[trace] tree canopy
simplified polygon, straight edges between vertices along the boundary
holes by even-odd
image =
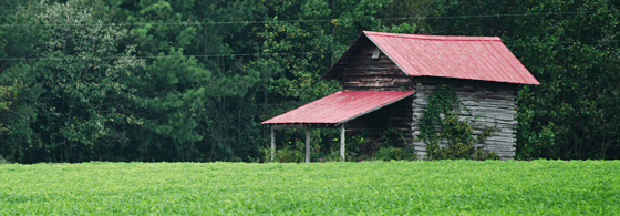
[[[103,161],[260,161],[268,142],[269,129],[259,122],[341,89],[340,83],[319,79],[358,36],[361,30],[428,34],[498,36],[542,84],[520,88],[517,101],[517,157],[539,157],[569,159],[620,159],[620,76],[617,72],[620,59],[617,39],[620,3],[608,0],[582,1],[547,0],[541,1],[367,0],[218,0],[206,1],[184,0],[111,0],[25,1],[10,0],[0,2],[0,156],[19,163]],[[277,145],[294,145],[306,135],[299,131],[283,131]],[[314,142],[329,146],[336,132],[328,130],[313,131]]]

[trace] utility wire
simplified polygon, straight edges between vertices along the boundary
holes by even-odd
[[[620,40],[599,40],[597,41],[582,41],[564,42],[560,42],[540,43],[520,43],[508,44],[505,46],[510,47],[521,47],[528,46],[543,45],[547,45],[566,44],[578,44],[576,43],[582,44],[601,43],[613,43],[620,42]]]
[[[91,57],[87,58],[85,57],[53,58],[44,57],[36,58],[22,58],[4,59],[0,59],[0,61],[15,61],[46,60],[58,61],[65,60],[93,60],[97,59],[106,60],[121,59],[125,57],[129,57],[139,59],[165,59],[194,56],[195,57],[219,57],[242,56],[260,56],[293,55],[318,54],[328,54],[343,53],[346,51],[330,51],[328,52],[285,52],[263,53],[242,53],[220,54],[187,55],[173,55],[141,56],[119,56]],[[571,44],[581,44],[604,43],[613,43],[620,42],[620,40],[601,40],[599,41],[584,41],[562,42],[540,43],[515,43],[505,45],[508,47],[521,47],[541,45]]]
[[[578,14],[605,13],[611,13],[620,11],[618,10],[607,10],[605,11],[584,11],[562,12],[530,13],[498,14],[492,14],[469,16],[449,16],[427,17],[412,17],[390,18],[370,18],[348,19],[322,19],[300,20],[265,20],[243,21],[226,21],[204,22],[194,22],[190,21],[184,22],[148,22],[126,23],[80,23],[70,24],[62,23],[40,24],[35,23],[17,24],[13,23],[9,24],[0,24],[0,27],[15,28],[37,26],[49,27],[53,26],[128,26],[155,25],[206,25],[229,24],[259,24],[282,23],[326,22],[341,21],[371,21],[376,20],[380,21],[399,20],[413,20],[436,19],[457,19],[480,18],[520,17],[544,15]]]
[[[264,56],[287,55],[294,55],[317,54],[325,54],[342,53],[345,51],[334,51],[332,52],[286,52],[264,53],[243,53],[221,54],[214,54],[192,55],[167,55],[145,56],[123,56],[109,57],[111,56],[103,57],[69,57],[57,58],[44,56],[39,58],[30,58],[26,59],[24,58],[4,59],[0,59],[0,61],[17,61],[40,60],[90,60],[99,59],[106,60],[117,59],[121,59],[125,57],[129,57],[139,59],[167,59],[172,58],[187,57],[191,56],[196,57],[217,57],[240,56]]]

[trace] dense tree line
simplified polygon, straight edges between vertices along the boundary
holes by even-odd
[[[542,157],[568,159],[620,159],[620,84],[618,43],[616,38],[620,3],[607,0],[585,1],[548,1],[356,0],[214,0],[206,1],[184,0],[111,0],[27,1],[9,0],[0,2],[0,156],[19,163],[52,162],[117,161],[261,161],[268,141],[268,127],[260,125],[261,121],[341,89],[337,82],[321,81],[320,77],[356,38],[361,30],[433,34],[498,36],[542,84],[538,86],[527,86],[518,92],[518,156],[523,157]],[[335,131],[317,130],[312,132],[316,150],[330,151]],[[299,131],[283,131],[278,134],[278,145],[297,145],[306,135]]]

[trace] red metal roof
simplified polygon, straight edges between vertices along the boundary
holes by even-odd
[[[407,74],[414,76],[436,76],[450,78],[476,80],[528,84],[540,84],[534,77],[504,44],[498,37],[472,37],[389,33],[365,31],[363,33],[388,56]]]
[[[324,97],[321,99],[301,106],[294,110],[277,116],[260,124],[264,124],[299,123],[340,123],[349,121],[359,116],[373,111],[392,103],[403,99],[411,94],[415,91],[340,91]]]

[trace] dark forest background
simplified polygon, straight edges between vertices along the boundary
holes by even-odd
[[[620,54],[618,32],[620,0],[513,0],[509,1],[405,0],[145,0],[72,0],[66,1],[2,0],[0,7],[0,156],[9,161],[23,163],[100,161],[263,161],[269,138],[269,128],[259,122],[341,89],[339,83],[319,79],[358,36],[361,30],[430,34],[498,36],[542,84],[523,87],[518,94],[517,154],[519,158],[536,157],[585,160],[590,159],[620,159]],[[338,131],[313,130],[313,145],[329,150]],[[278,148],[287,145],[294,146],[304,140],[304,131],[278,131]]]

